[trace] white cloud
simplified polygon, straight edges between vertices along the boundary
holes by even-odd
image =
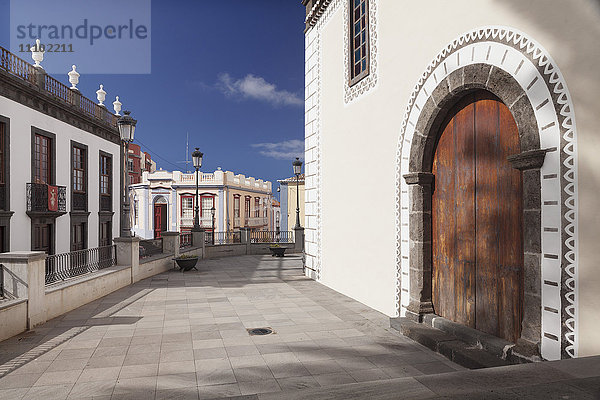
[[[227,73],[219,74],[217,86],[222,92],[229,96],[254,99],[268,102],[274,105],[303,105],[304,101],[297,94],[284,90],[278,90],[276,85],[267,82],[264,78],[250,74],[246,75],[244,78],[235,80]]]
[[[302,159],[304,158],[304,141],[298,140],[287,140],[279,143],[260,143],[250,145],[253,147],[259,149],[259,154],[268,157],[279,159],[287,159],[292,160],[298,157]]]

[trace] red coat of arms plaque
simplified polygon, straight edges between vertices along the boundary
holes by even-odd
[[[56,186],[52,186],[48,185],[48,210],[51,211],[58,211],[58,187]]]

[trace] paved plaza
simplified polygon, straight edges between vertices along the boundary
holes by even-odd
[[[0,344],[0,399],[203,399],[271,392],[285,391],[457,371],[463,369],[390,329],[388,317],[305,277],[302,272],[300,257],[245,256],[200,261],[199,271],[181,272],[173,270],[127,287]],[[248,328],[271,327],[275,333],[267,336],[249,336]]]
[[[71,399],[207,399],[229,397],[248,400],[377,399],[600,399],[600,357],[577,359],[476,370],[466,370],[390,329],[388,317],[303,276],[300,256],[291,255],[282,259],[268,256],[246,256],[201,261],[198,272],[169,271],[120,290],[23,334],[0,343],[0,400]],[[265,336],[250,336],[247,329],[270,327],[275,333]]]

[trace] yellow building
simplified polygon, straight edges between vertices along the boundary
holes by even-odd
[[[305,185],[304,174],[299,174],[298,185],[296,185],[296,176],[281,180],[277,180],[280,185],[281,215],[280,231],[289,231],[293,230],[296,224],[296,209],[298,206],[296,200],[299,196],[300,225],[305,226],[305,193],[304,189]],[[297,190],[299,190],[299,193],[297,197]]]

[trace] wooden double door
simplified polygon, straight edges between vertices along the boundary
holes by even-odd
[[[467,95],[451,110],[441,128],[442,132],[436,149],[432,172],[436,176],[432,202],[432,243],[433,247],[432,298],[436,314],[473,328],[514,342],[520,337],[523,303],[522,192],[522,176],[520,171],[513,169],[507,161],[507,156],[519,153],[519,137],[516,124],[508,108],[497,98],[484,90]]]
[[[167,204],[154,204],[154,238],[156,239],[162,237],[162,232],[167,230]]]

